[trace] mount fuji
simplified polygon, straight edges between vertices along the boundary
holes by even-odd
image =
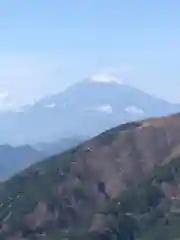
[[[180,104],[172,104],[166,101],[159,99],[129,85],[125,84],[117,78],[113,76],[105,74],[97,74],[97,75],[79,82],[69,88],[63,92],[45,98],[37,102],[31,106],[24,106],[20,112],[9,112],[0,114],[0,143],[3,144],[7,142],[11,144],[22,144],[26,143],[31,144],[36,142],[51,141],[62,138],[69,138],[79,136],[83,138],[93,136],[112,127],[128,121],[132,121],[152,117],[162,116],[174,113],[180,111]]]

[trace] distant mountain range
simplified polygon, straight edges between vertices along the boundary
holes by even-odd
[[[42,160],[45,156],[46,155],[41,152],[36,150],[30,146],[28,145],[26,145],[18,147],[13,147],[9,145],[1,145],[0,148],[0,181],[7,179],[16,173],[26,168],[36,162]]]
[[[10,112],[0,114],[0,143],[4,144],[6,142],[13,144],[30,144],[45,141],[53,141],[62,138],[71,138],[74,136],[84,137],[97,135],[99,133],[114,126],[128,121],[137,120],[154,116],[159,116],[177,112],[180,111],[180,104],[172,104],[157,98],[156,98],[133,87],[122,83],[117,79],[110,77],[106,79],[103,78],[99,77],[84,80],[72,86],[65,91],[58,94],[47,97],[37,102],[32,106],[27,106],[23,107],[21,112]]]
[[[23,170],[33,164],[43,159],[57,154],[76,146],[82,142],[83,142],[83,139],[77,138],[74,138],[70,139],[61,139],[57,141],[51,142],[38,143],[33,146],[27,145],[23,145],[18,147],[14,147],[6,144],[7,145],[0,145],[0,181],[3,181],[11,177],[15,174]]]

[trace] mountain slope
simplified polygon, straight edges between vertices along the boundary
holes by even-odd
[[[128,123],[110,130],[74,149],[61,154],[35,165],[1,185],[0,200],[1,238],[6,239],[47,239],[96,239],[139,239],[146,240],[163,239],[168,240],[177,239],[180,235],[179,229],[175,227],[180,221],[179,213],[180,175],[180,113],[169,117],[152,119],[144,121]],[[165,231],[170,233],[165,235]]]
[[[180,109],[179,105],[169,103],[151,96],[133,87],[123,84],[121,84],[117,81],[98,81],[95,79],[88,79],[80,82],[74,85],[63,92],[43,99],[32,106],[25,106],[21,112],[15,113],[5,113],[0,115],[0,132],[1,130],[0,142],[4,143],[5,142],[16,144],[33,143],[47,140],[52,141],[62,138],[71,138],[74,136],[84,137],[97,135],[99,133],[124,122],[137,120],[155,116],[161,116],[178,112]]]
[[[179,110],[179,105],[171,104],[165,101],[153,97],[133,87],[124,84],[120,84],[112,82],[95,82],[88,79],[80,82],[69,88],[64,92],[43,100],[35,106],[37,113],[39,109],[46,108],[49,106],[53,106],[50,111],[54,115],[58,109],[61,113],[62,123],[62,133],[68,136],[72,134],[76,135],[84,133],[83,124],[86,123],[88,127],[85,131],[86,135],[94,135],[122,123],[155,116],[161,116],[176,112]]]

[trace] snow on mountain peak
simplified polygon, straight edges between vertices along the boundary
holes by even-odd
[[[93,75],[90,80],[94,82],[107,83],[111,83],[122,84],[124,83],[111,73],[99,73],[94,75]]]

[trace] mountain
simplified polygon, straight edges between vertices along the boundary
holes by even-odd
[[[38,143],[32,146],[28,145],[24,145],[16,147],[7,144],[5,145],[0,145],[0,181],[2,181],[6,180],[11,177],[15,174],[23,170],[33,164],[43,159],[54,155],[62,152],[76,146],[82,142],[84,140],[77,137],[76,138],[62,139],[59,140],[54,142],[46,142]]]
[[[7,179],[16,173],[28,167],[34,163],[43,159],[45,155],[43,153],[32,148],[31,146],[27,145],[17,147],[13,147],[9,145],[5,144],[7,145],[1,145],[0,148],[0,181]]]
[[[44,141],[54,141],[60,138],[71,138],[74,136],[79,136],[83,138],[87,136],[94,136],[104,131],[121,123],[147,118],[154,116],[162,116],[180,111],[180,105],[176,104],[172,104],[149,95],[131,86],[122,83],[118,80],[110,76],[108,77],[97,76],[92,78],[84,80],[70,87],[66,90],[58,94],[47,97],[37,102],[31,106],[26,106],[20,110],[22,112],[10,112],[0,114],[0,143],[9,142],[7,143],[22,145],[26,143],[31,144]]]
[[[180,235],[179,225],[180,221],[180,113],[167,117],[155,118],[146,120],[127,123],[107,131],[75,148],[36,164],[4,183],[0,187],[0,204],[1,239],[11,240],[32,239],[46,239],[53,240],[58,239],[81,240],[111,240],[115,239],[132,240],[153,240],[157,239],[170,240],[179,239]]]

